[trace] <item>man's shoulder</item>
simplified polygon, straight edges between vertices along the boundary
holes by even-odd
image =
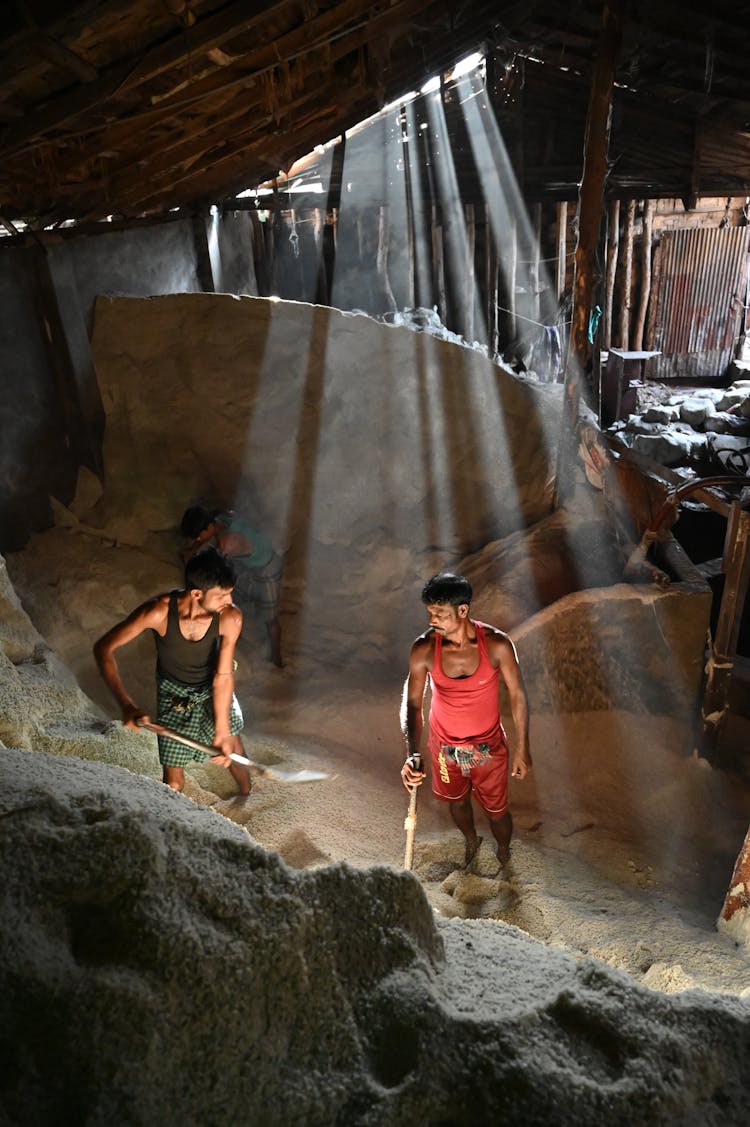
[[[223,635],[238,635],[242,627],[243,617],[241,609],[234,603],[222,609],[219,613],[219,632]]]
[[[513,648],[513,644],[510,637],[506,632],[495,626],[479,621],[475,621],[475,626],[481,627],[484,637],[485,645],[490,656],[498,655],[508,647]]]
[[[134,613],[142,615],[145,618],[151,618],[158,619],[168,613],[169,606],[172,592],[165,592],[151,597],[138,607]]]
[[[507,633],[494,625],[478,620],[473,620],[475,626],[479,626],[483,631],[486,638],[492,640],[494,639],[507,641],[509,637]]]
[[[430,659],[434,651],[435,641],[435,631],[429,627],[426,631],[416,638],[411,647],[411,657]]]

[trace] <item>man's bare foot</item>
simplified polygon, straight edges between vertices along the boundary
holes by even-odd
[[[475,836],[474,840],[465,840],[465,853],[464,868],[468,870],[470,869],[477,855],[483,840],[482,836]]]
[[[510,861],[510,850],[509,846],[498,846],[495,853],[501,869],[506,867]]]

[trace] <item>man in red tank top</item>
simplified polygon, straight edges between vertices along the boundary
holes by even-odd
[[[498,693],[501,677],[508,691],[516,736],[514,749],[510,757],[510,771],[514,778],[523,779],[532,766],[529,744],[528,702],[514,645],[508,635],[491,626],[473,620],[468,616],[473,591],[466,577],[443,571],[428,581],[421,594],[429,617],[429,628],[412,646],[402,711],[402,727],[407,747],[407,759],[400,774],[408,790],[424,781],[425,772],[415,770],[409,759],[418,754],[423,728],[423,700],[428,681],[431,688],[429,751],[433,791],[439,799],[449,802],[452,819],[465,838],[465,864],[469,867],[479,847],[472,809],[472,794],[485,811],[496,845],[496,854],[501,866],[509,862],[512,819],[508,806],[509,747],[500,716]]]

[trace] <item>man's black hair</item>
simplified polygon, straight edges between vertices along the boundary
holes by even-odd
[[[199,589],[204,592],[211,588],[216,587],[227,589],[234,587],[236,580],[236,570],[230,558],[224,553],[214,547],[207,547],[196,554],[186,564],[184,576],[185,590]]]
[[[214,521],[220,510],[210,509],[202,505],[192,505],[184,513],[181,520],[180,529],[183,536],[190,539],[194,539]]]
[[[447,571],[443,571],[433,576],[424,586],[421,595],[423,603],[427,605],[450,605],[454,607],[471,603],[473,592],[471,584],[464,576]]]

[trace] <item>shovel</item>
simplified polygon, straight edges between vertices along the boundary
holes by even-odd
[[[298,770],[288,770],[281,768],[271,768],[253,761],[236,753],[230,753],[230,758],[235,762],[254,768],[260,775],[276,781],[285,782],[308,782],[325,780],[329,777],[323,772],[308,769]],[[159,735],[170,738],[210,757],[214,757],[221,754],[219,749],[195,740],[157,723],[138,720],[139,725]]]
[[[406,837],[404,868],[407,872],[412,870],[414,840],[416,827],[417,796],[419,787],[415,785],[411,788],[409,805],[404,825]],[[409,764],[413,771],[421,771],[421,756],[414,755],[409,758]]]

